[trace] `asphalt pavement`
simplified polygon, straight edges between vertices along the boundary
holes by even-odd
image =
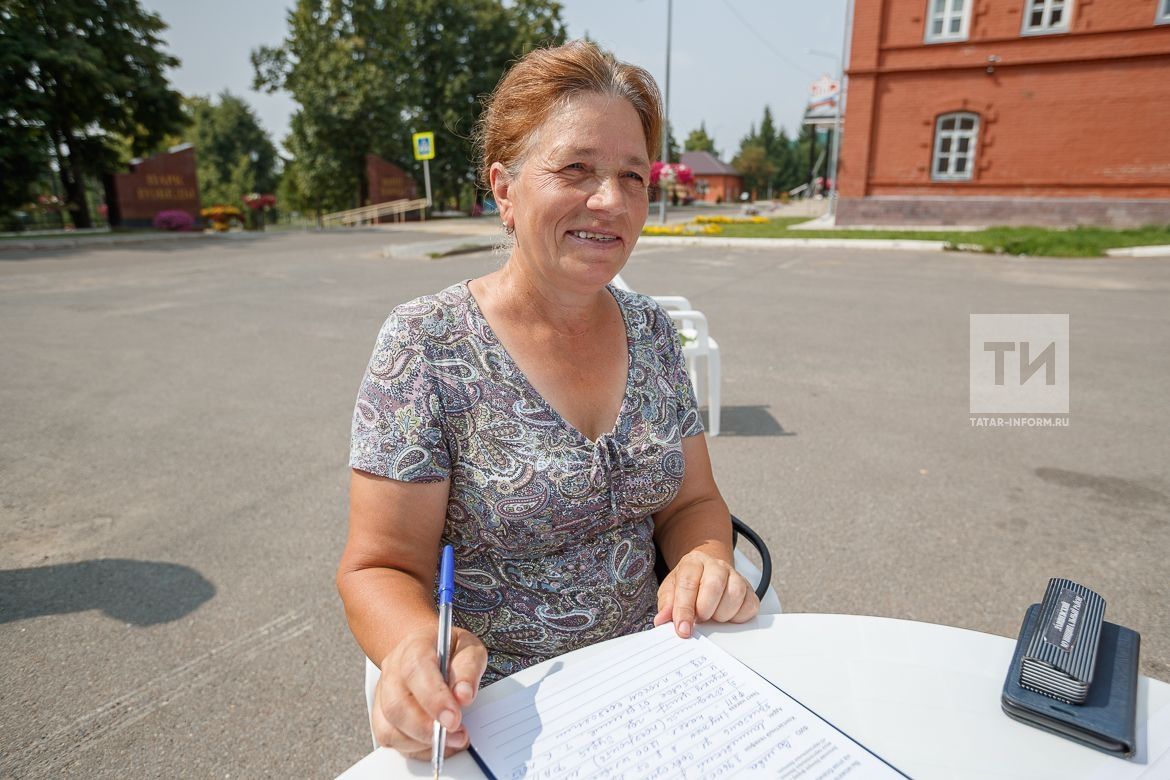
[[[487,252],[433,259],[383,256],[386,245],[424,243],[434,236],[409,225],[387,230],[286,234],[0,254],[0,659],[0,777],[332,777],[368,752],[360,651],[348,633],[332,579],[346,531],[347,446],[353,400],[379,326],[395,304],[490,270],[501,260]],[[1163,259],[1059,260],[926,252],[654,246],[637,250],[622,276],[641,293],[685,295],[707,315],[723,356],[723,435],[709,441],[717,480],[731,507],[768,540],[776,566],[773,581],[786,611],[866,614],[929,621],[1014,637],[1027,605],[1040,599],[1049,576],[1069,577],[1097,589],[1108,600],[1107,618],[1141,631],[1143,672],[1170,681],[1170,619],[1167,566],[1170,555],[1170,363],[1170,263]],[[1062,428],[973,428],[968,415],[968,314],[997,312],[1070,314],[1072,360],[1070,425]]]

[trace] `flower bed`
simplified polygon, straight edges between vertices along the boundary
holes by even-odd
[[[218,232],[225,232],[235,223],[241,222],[243,215],[240,209],[234,206],[226,205],[217,205],[201,210],[200,215],[211,222],[212,229]]]
[[[768,218],[762,216],[744,217],[712,216],[698,216],[693,221],[699,224],[765,224],[769,221]]]
[[[719,235],[723,232],[721,226],[714,224],[708,224],[700,226],[690,223],[670,225],[648,225],[643,228],[642,235],[659,236]]]

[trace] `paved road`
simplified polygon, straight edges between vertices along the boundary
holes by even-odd
[[[393,304],[488,271],[498,261],[487,253],[436,260],[382,258],[383,244],[427,240],[407,229],[330,235],[301,234],[0,257],[0,409],[0,776],[199,777],[332,776],[367,752],[360,654],[347,632],[331,578],[345,532],[348,428],[354,395],[378,327]],[[773,580],[787,610],[875,614],[939,622],[1010,636],[1051,575],[1067,576],[1097,587],[1109,601],[1108,617],[1143,631],[1143,671],[1170,680],[1170,629],[1166,562],[1170,557],[1170,457],[1166,389],[1170,384],[1170,264],[1158,261],[1073,261],[894,252],[647,249],[636,253],[624,277],[641,292],[686,295],[707,313],[724,353],[724,435],[710,442],[718,480],[731,505],[768,538],[778,566]],[[974,429],[968,421],[968,318],[970,312],[1067,312],[1072,316],[1072,425],[1059,429]]]

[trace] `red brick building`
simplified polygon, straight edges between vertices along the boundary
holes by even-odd
[[[1170,222],[1170,0],[855,0],[840,174],[839,224],[1095,224],[1123,226]]]
[[[690,168],[694,176],[692,187],[696,200],[710,202],[737,202],[743,189],[743,177],[738,171],[708,152],[698,151],[694,152],[683,152],[680,156],[680,162]]]

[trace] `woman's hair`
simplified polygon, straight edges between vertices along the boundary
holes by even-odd
[[[527,151],[531,139],[554,110],[576,95],[592,93],[623,98],[633,106],[641,122],[649,160],[655,160],[660,149],[662,122],[660,93],[651,75],[643,68],[619,61],[592,42],[573,41],[560,46],[534,50],[517,61],[504,75],[488,99],[476,127],[474,139],[480,154],[479,172],[484,186],[490,187],[488,174],[493,163],[498,162],[513,173]]]

